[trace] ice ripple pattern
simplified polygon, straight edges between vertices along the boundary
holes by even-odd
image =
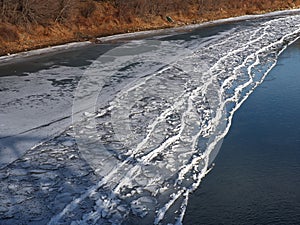
[[[300,30],[300,17],[296,15],[262,22],[257,22],[245,27],[241,26],[206,39],[196,38],[186,42],[176,41],[161,43],[158,49],[139,54],[124,65],[113,75],[102,77],[93,76],[92,83],[99,82],[96,86],[101,86],[100,99],[102,93],[109,93],[105,101],[98,101],[94,112],[84,113],[85,117],[74,125],[81,153],[94,169],[100,181],[65,207],[63,211],[52,218],[48,224],[181,224],[188,201],[188,195],[199,186],[203,177],[211,170],[211,163],[231,125],[232,118],[235,112],[259,84],[261,84],[268,73],[276,64],[278,56],[290,44],[299,38]],[[136,41],[126,46],[129,50],[145,45],[144,41]],[[92,200],[95,204],[88,210],[78,210],[83,203]],[[81,219],[72,220],[71,214],[74,210]],[[92,71],[97,71],[102,64],[95,64]],[[170,55],[170,60],[165,61],[166,53]],[[107,70],[111,71],[114,69],[112,64]],[[147,57],[151,58],[146,62]],[[160,55],[160,51],[165,53]]]

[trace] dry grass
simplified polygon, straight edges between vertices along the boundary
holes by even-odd
[[[184,0],[154,0],[150,1],[144,0],[133,0],[129,1],[121,0],[104,1],[82,0],[24,0],[19,1],[15,0],[0,0],[0,51],[0,55],[64,43],[72,41],[79,41],[112,34],[169,27],[179,26],[192,23],[200,23],[205,21],[240,15],[251,14],[290,8],[300,7],[300,0]],[[8,4],[14,2],[23,3],[27,2],[28,4],[18,8]],[[171,23],[166,20],[166,16],[171,16],[175,22]],[[5,4],[7,10],[1,9]],[[39,4],[33,4],[37,1],[39,1]]]

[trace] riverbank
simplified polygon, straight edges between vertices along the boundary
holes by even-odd
[[[103,37],[111,35],[157,29],[161,29],[175,27],[179,27],[191,24],[200,24],[209,21],[252,14],[261,14],[273,11],[282,10],[295,9],[300,7],[300,1],[277,1],[273,4],[248,4],[239,5],[223,4],[221,8],[217,5],[210,5],[204,6],[208,9],[201,9],[198,3],[190,4],[184,9],[170,10],[166,9],[160,13],[135,14],[132,12],[125,14],[117,6],[107,0],[106,2],[94,2],[94,7],[87,17],[82,16],[77,16],[72,18],[67,22],[62,23],[57,21],[46,24],[41,24],[31,23],[24,25],[16,25],[9,23],[0,22],[0,56],[9,55],[15,53],[73,42],[78,42],[87,41],[97,42],[97,37]],[[269,1],[265,0],[266,3]]]

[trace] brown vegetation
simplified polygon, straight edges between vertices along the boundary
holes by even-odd
[[[176,26],[192,23],[199,23],[210,20],[247,14],[259,13],[269,11],[299,7],[300,5],[300,0],[183,0],[115,0],[0,0],[0,55],[51,45],[81,40],[92,39],[98,36],[135,31]]]

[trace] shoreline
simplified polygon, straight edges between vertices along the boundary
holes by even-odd
[[[287,15],[291,15],[296,13],[300,13],[300,8],[294,9],[282,10],[264,13],[260,14],[244,15],[239,16],[213,20],[197,24],[191,24],[187,25],[164,28],[160,28],[141,31],[127,33],[123,33],[104,36],[95,38],[95,40],[69,42],[61,44],[45,47],[34,49],[36,48],[31,49],[27,51],[16,52],[11,54],[0,55],[0,64],[3,65],[10,62],[15,59],[22,59],[55,52],[75,48],[86,46],[95,43],[104,43],[112,41],[122,40],[130,38],[136,38],[143,37],[149,35],[161,35],[168,34],[172,32],[185,32],[191,29],[195,29],[212,25],[216,25],[224,23],[241,21],[250,19],[250,20],[259,18],[276,16]]]

